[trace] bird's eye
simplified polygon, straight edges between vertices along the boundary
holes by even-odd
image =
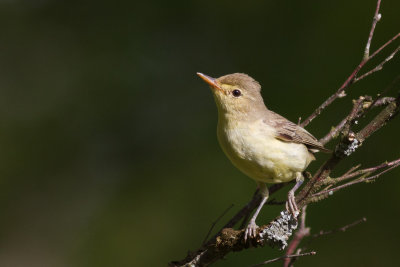
[[[232,95],[236,97],[242,96],[241,95],[241,91],[236,89],[232,91]]]

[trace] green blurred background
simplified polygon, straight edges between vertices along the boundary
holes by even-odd
[[[209,89],[195,74],[198,70],[215,77],[234,72],[247,72],[262,84],[265,101],[268,107],[294,121],[307,116],[340,85],[360,61],[376,4],[376,0],[292,1],[148,1],[141,3],[130,1],[101,1],[0,0],[0,147],[1,151],[0,206],[0,266],[21,267],[66,266],[165,266],[169,261],[183,258],[189,250],[199,246],[211,224],[231,203],[235,205],[218,226],[249,200],[255,189],[255,183],[236,170],[223,154],[216,140],[216,108]],[[368,221],[346,232],[320,238],[308,246],[319,253],[315,256],[302,258],[295,266],[389,266],[398,261],[400,168],[386,175],[373,184],[355,186],[309,208],[307,221],[314,232],[334,229],[366,216]],[[320,138],[349,111],[352,98],[362,94],[374,95],[384,89],[399,73],[400,61],[397,57],[380,72],[352,87],[347,97],[336,102],[306,129]],[[399,157],[400,145],[398,141],[400,122],[399,117],[373,136],[350,158],[341,163],[334,176],[361,161],[366,168]],[[382,15],[372,46],[373,50],[400,31],[399,0],[383,0]],[[247,266],[283,254],[268,247],[232,254],[214,266]],[[282,207],[264,208],[258,222],[265,223],[278,214]],[[319,160],[308,169],[312,171],[328,156],[319,154]],[[286,189],[275,196],[278,200],[285,200]],[[383,59],[395,46],[391,47],[373,62]]]

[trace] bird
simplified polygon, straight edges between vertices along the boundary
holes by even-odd
[[[256,181],[261,197],[261,202],[248,223],[244,233],[244,240],[256,237],[257,228],[256,219],[269,195],[267,184],[272,184],[288,182],[296,179],[296,184],[288,193],[288,199],[285,206],[288,212],[296,218],[299,212],[294,195],[296,190],[300,187],[304,180],[303,172],[315,158],[313,153],[320,151],[329,152],[315,137],[302,127],[292,122],[267,108],[262,97],[260,84],[246,73],[235,73],[222,76],[218,78],[213,78],[198,71],[197,75],[205,81],[210,87],[215,100],[218,112],[217,137],[223,151],[235,167],[249,177]]]

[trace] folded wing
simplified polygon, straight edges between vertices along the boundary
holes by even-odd
[[[316,152],[316,150],[327,153],[330,153],[331,151],[327,149],[311,134],[303,128],[291,122],[278,114],[271,112],[268,117],[263,121],[275,128],[276,132],[276,138],[286,142],[290,142],[299,143],[303,144],[307,146],[311,152]]]

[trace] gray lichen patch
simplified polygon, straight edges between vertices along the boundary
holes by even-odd
[[[345,156],[349,156],[353,153],[354,153],[357,148],[361,145],[361,142],[358,140],[353,132],[350,132],[348,136],[347,135],[347,140],[343,140],[345,141],[338,144],[340,145],[336,148],[335,153],[339,158],[341,158]]]
[[[359,146],[359,141],[356,139],[354,139],[349,145],[346,150],[343,151],[343,152],[346,156],[350,156]]]
[[[276,219],[264,229],[259,232],[259,236],[266,241],[272,246],[277,246],[283,250],[287,245],[287,241],[292,235],[294,230],[297,229],[298,224],[297,223],[297,219],[292,216],[291,214],[286,211],[282,211],[281,216]]]

